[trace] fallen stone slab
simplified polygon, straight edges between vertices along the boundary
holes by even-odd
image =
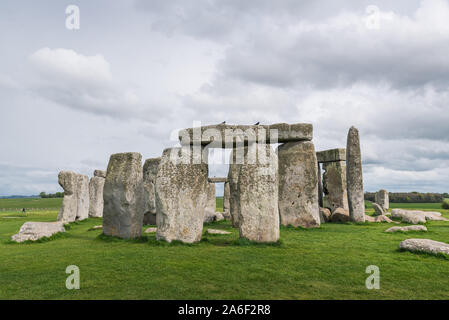
[[[399,249],[414,252],[424,252],[434,254],[442,253],[449,254],[449,244],[428,239],[408,239],[401,242],[399,246]]]
[[[384,215],[385,213],[384,209],[378,204],[376,203],[372,203],[372,206],[374,210],[376,215]]]
[[[61,232],[65,232],[64,224],[61,220],[61,222],[25,222],[21,227],[19,232],[11,237],[11,240],[17,242],[23,242],[28,240],[33,241],[39,240],[44,237],[50,237],[55,234]]]
[[[319,163],[332,162],[342,161],[346,161],[346,149],[344,148],[335,148],[337,149],[332,149],[316,152],[317,160]]]
[[[145,233],[155,233],[157,232],[157,228],[155,227],[149,227],[151,228],[147,228],[145,231]]]
[[[351,220],[350,217],[349,211],[342,208],[339,208],[335,209],[330,218],[330,221],[333,222],[348,222]]]
[[[231,232],[215,229],[207,229],[207,233],[212,234],[223,234],[223,235],[227,234],[231,234]]]
[[[377,223],[375,222],[380,222],[395,223],[391,219],[384,215],[377,216],[373,217],[368,215],[365,215],[365,221]]]
[[[415,226],[411,226],[399,227],[399,226],[388,228],[390,229],[385,230],[385,232],[398,232],[403,231],[401,232],[416,231],[427,231],[427,229],[425,226],[419,225],[413,225]]]
[[[327,208],[321,208],[321,206],[319,210],[320,216],[320,223],[324,223],[330,221],[331,213],[331,211]]]
[[[392,218],[401,218],[403,222],[414,224],[422,223],[426,223],[427,220],[444,221],[449,221],[449,219],[442,217],[440,212],[436,212],[414,210],[392,209]]]
[[[232,148],[235,143],[241,143],[241,147],[245,144],[256,142],[261,143],[282,143],[298,141],[311,141],[313,137],[313,128],[312,124],[299,123],[293,124],[279,123],[270,125],[234,125],[222,124],[205,126],[185,129],[179,131],[179,139],[182,145],[194,145],[196,144],[207,145],[211,144],[210,147],[223,148]]]
[[[101,229],[104,227],[101,225],[96,225],[98,226],[94,226],[90,229],[93,230]]]

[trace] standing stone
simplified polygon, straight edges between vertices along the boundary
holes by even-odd
[[[170,148],[164,150],[159,166],[156,181],[156,189],[157,229],[156,238],[169,242],[176,240],[188,243],[200,241],[203,227],[203,222],[207,200],[207,194],[209,190],[207,159],[201,159],[201,155],[203,148],[198,152],[192,146],[184,146],[180,148]]]
[[[78,174],[77,195],[78,206],[77,209],[77,214],[76,219],[79,220],[83,220],[88,218],[89,216],[89,176],[85,175]]]
[[[78,201],[77,196],[78,175],[71,171],[61,171],[58,175],[58,181],[60,185],[64,191],[64,196],[62,205],[57,218],[58,221],[68,222],[72,222],[76,220],[77,214]]]
[[[271,145],[254,143],[244,148],[245,164],[240,165],[240,170],[238,178],[239,220],[239,229],[240,237],[253,241],[260,242],[276,242],[279,238],[279,219],[278,196],[278,160],[277,156],[270,146]],[[260,153],[265,153],[265,159],[258,155],[257,160],[253,163],[247,160],[247,155],[255,153],[259,147]],[[317,189],[314,194],[317,196]]]
[[[383,189],[382,189],[375,193],[375,202],[382,207],[382,209],[386,212],[388,211],[389,207],[389,195],[387,191]]]
[[[347,190],[346,173],[346,165],[345,161],[337,161],[335,162],[329,162],[323,163],[323,168],[324,172],[323,177],[323,187],[325,196],[324,199],[324,207],[328,207],[332,212],[337,208],[349,209],[348,204]]]
[[[144,197],[144,219],[143,223],[147,225],[156,225],[156,212],[155,189],[155,185],[159,163],[160,163],[160,157],[158,158],[151,158],[146,160],[143,167],[143,175]]]
[[[300,226],[307,228],[316,227],[320,227],[320,219],[318,197],[318,165],[315,151],[313,143],[308,140],[303,142],[290,142],[283,144],[278,147],[279,166],[279,211],[281,224],[285,226],[290,225],[297,227]]]
[[[321,165],[322,164],[318,163],[318,198],[319,206],[322,207],[323,207],[323,193],[324,193],[322,180]]]
[[[215,183],[211,182],[208,182],[207,195],[207,203],[205,208],[204,221],[205,222],[210,222],[215,221],[216,209],[216,192]]]
[[[359,133],[355,127],[351,127],[348,133],[346,153],[347,165],[347,188],[349,211],[351,220],[355,222],[365,222],[365,210],[363,186],[362,166]]]
[[[143,185],[142,156],[138,153],[120,153],[111,155],[108,166],[104,189],[103,234],[124,238],[135,238],[140,236],[142,231],[143,215]]]
[[[89,217],[103,217],[103,209],[104,205],[103,198],[103,191],[105,180],[105,173],[103,176],[104,171],[98,170],[94,170],[94,177],[91,178],[89,182]]]
[[[230,157],[230,162],[228,174],[229,187],[230,191],[229,204],[229,210],[232,222],[232,226],[235,228],[239,228],[239,203],[238,182],[241,165],[243,164],[243,155],[244,151],[242,147],[237,148],[233,148]]]
[[[230,186],[229,182],[225,182],[224,184],[224,188],[223,207],[223,215],[226,219],[230,218]]]

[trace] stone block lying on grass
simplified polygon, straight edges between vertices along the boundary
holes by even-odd
[[[351,220],[350,217],[349,211],[342,208],[339,208],[335,209],[330,218],[330,221],[333,222],[348,222]]]
[[[40,239],[44,237],[50,237],[55,234],[59,232],[65,232],[64,223],[62,222],[25,222],[21,227],[19,232],[11,237],[11,240],[17,242],[23,242],[28,240],[35,241]]]
[[[447,219],[441,216],[441,213],[437,212],[423,211],[413,210],[393,209],[392,212],[392,217],[395,218],[401,218],[403,222],[414,224],[422,223],[426,223],[427,220],[448,221],[449,221],[449,219]]]
[[[221,230],[213,229],[207,229],[207,233],[210,234],[231,234],[231,232]]]
[[[399,249],[414,252],[423,252],[427,253],[436,254],[442,253],[445,254],[449,254],[449,244],[428,239],[408,239],[401,242],[399,246]]]
[[[416,226],[412,226],[398,227],[399,226],[388,228],[390,229],[385,230],[385,232],[396,232],[403,231],[401,232],[416,231],[427,231],[427,229],[425,226],[417,225]]]
[[[373,217],[371,216],[365,215],[365,221],[372,222],[382,222],[393,223],[393,221],[391,219],[384,215],[381,215]]]

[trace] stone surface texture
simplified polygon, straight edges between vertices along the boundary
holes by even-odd
[[[17,242],[31,241],[35,241],[40,239],[44,237],[50,237],[55,234],[61,232],[65,232],[65,229],[63,225],[65,223],[61,221],[59,222],[25,222],[21,227],[19,232],[11,237],[11,240]]]
[[[419,231],[427,231],[427,229],[425,226],[419,225],[415,225],[411,226],[407,226],[403,227],[398,226],[392,227],[384,231],[387,232],[400,232]]]
[[[280,223],[285,226],[290,225],[297,227],[300,226],[307,228],[316,227],[320,227],[320,221],[318,197],[318,166],[313,143],[309,141],[299,142],[290,142],[283,144],[278,147],[279,169],[279,207]]]
[[[105,180],[105,178],[98,176],[95,175],[90,179],[89,184],[89,217],[102,217],[103,215],[104,202],[103,197],[103,191]]]
[[[346,165],[345,161],[340,161],[336,162],[329,162],[323,163],[323,193],[324,191],[323,206],[328,207],[332,211],[339,207],[347,210],[349,209],[348,204],[347,188],[346,175]]]
[[[424,252],[432,254],[438,254],[440,253],[449,254],[449,244],[428,239],[406,239],[400,243],[399,248],[403,250],[414,252]]]
[[[344,148],[340,148],[336,149],[332,149],[316,152],[317,157],[317,161],[320,163],[331,162],[346,161],[346,149]]]
[[[387,191],[383,189],[382,189],[375,193],[375,203],[377,203],[384,211],[388,211],[389,207],[389,195]]]
[[[362,162],[361,158],[360,139],[358,130],[354,127],[351,127],[348,133],[347,140],[346,154],[347,176],[347,188],[349,211],[351,220],[355,222],[365,222],[365,209],[363,185]]]
[[[135,238],[141,236],[143,220],[144,206],[143,176],[142,163],[142,156],[138,153],[131,152],[129,153],[120,153],[111,155],[108,166],[103,195],[104,200],[103,223],[103,234],[123,238]]]

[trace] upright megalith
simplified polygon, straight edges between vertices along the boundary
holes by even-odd
[[[238,176],[238,197],[239,203],[238,214],[238,221],[240,237],[253,241],[260,242],[276,242],[279,238],[279,219],[278,196],[278,159],[276,154],[269,145],[264,144],[253,143],[244,148],[244,155],[245,159],[244,164],[241,164]],[[250,159],[253,154],[258,154],[254,162]]]
[[[104,201],[103,220],[103,234],[124,238],[135,238],[141,235],[143,219],[143,182],[142,157],[140,153],[120,153],[111,155],[108,166],[107,171],[103,194]]]
[[[375,203],[377,203],[384,211],[388,211],[389,207],[389,195],[387,191],[383,189],[382,189],[375,193]]]
[[[229,182],[225,182],[224,187],[223,207],[223,215],[226,219],[230,218],[230,186]]]
[[[204,220],[204,222],[211,222],[215,220],[216,208],[216,192],[215,183],[213,182],[208,182],[207,193],[207,201],[205,209]]]
[[[337,208],[342,208],[348,210],[347,184],[346,177],[346,161],[336,161],[334,162],[327,162],[323,163],[323,190],[324,194],[323,205],[333,211]]]
[[[156,214],[155,187],[156,180],[158,168],[161,158],[159,157],[157,158],[151,158],[146,160],[143,167],[143,175],[144,197],[144,218],[143,223],[152,225],[156,224]]]
[[[283,144],[278,147],[279,166],[279,212],[281,224],[285,226],[290,225],[297,227],[300,226],[307,228],[320,226],[319,202],[318,189],[318,167],[314,144],[309,141],[304,141],[300,142],[290,142]]]
[[[69,171],[61,171],[58,175],[58,181],[60,185],[64,191],[64,196],[62,205],[57,218],[58,221],[68,222],[72,222],[76,220],[77,215],[78,201],[77,195],[78,185],[78,176],[75,172]]]
[[[88,185],[89,181],[88,176],[69,171],[61,171],[58,176],[58,181],[60,185],[64,190],[64,197],[62,206],[59,212],[57,221],[72,222],[76,220],[83,220],[88,218],[89,206],[89,187]]]
[[[157,230],[156,239],[169,242],[176,240],[188,243],[200,241],[203,228],[203,222],[207,200],[207,194],[209,189],[207,157],[207,153],[203,151],[203,147],[196,149],[196,146],[185,146],[178,148],[173,148],[165,149],[162,155],[158,170],[156,181],[156,189]]]
[[[89,193],[89,176],[85,175],[78,174],[77,192],[77,196],[78,204],[76,220],[83,220],[88,218],[89,216],[89,208],[90,204]]]
[[[355,127],[351,127],[348,133],[346,153],[347,169],[347,188],[349,211],[351,220],[355,222],[365,222],[365,210],[363,186],[362,164],[359,133]]]
[[[243,163],[243,155],[244,151],[243,147],[237,147],[232,150],[230,157],[230,161],[228,174],[229,190],[229,212],[231,219],[233,228],[238,228],[239,224],[239,203],[238,180],[241,166]]]
[[[103,217],[103,206],[104,208],[103,193],[104,184],[105,182],[106,172],[101,170],[94,170],[94,176],[90,179],[89,184],[89,217]]]

